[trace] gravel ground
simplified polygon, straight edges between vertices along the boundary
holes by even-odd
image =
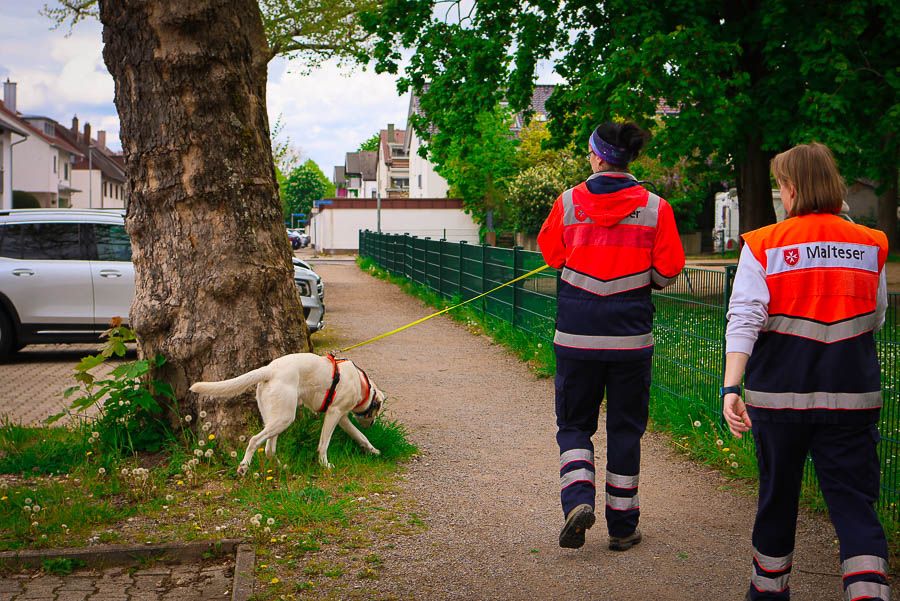
[[[650,433],[644,439],[641,484],[643,544],[623,554],[606,550],[607,537],[602,518],[588,534],[587,544],[581,550],[563,550],[556,544],[562,517],[558,502],[558,450],[555,444],[552,379],[537,379],[528,368],[489,340],[442,316],[402,333],[350,352],[348,356],[363,366],[388,395],[387,415],[404,423],[422,454],[406,468],[401,486],[428,526],[421,534],[393,537],[375,545],[384,562],[379,579],[368,587],[374,596],[407,599],[465,599],[742,600],[750,571],[750,536],[756,498],[716,472],[691,462],[676,453],[664,435]],[[324,262],[315,266],[327,284],[328,338],[346,346],[431,313],[428,308],[391,285],[363,273],[352,263]],[[795,600],[841,599],[838,553],[833,529],[825,516],[803,514],[799,525],[792,586]],[[601,472],[606,458],[597,457]]]

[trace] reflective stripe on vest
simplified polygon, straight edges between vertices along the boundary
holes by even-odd
[[[770,316],[763,330],[791,335],[809,339],[828,344],[855,337],[874,330],[876,323],[874,312],[838,322],[829,324],[802,318],[783,315],[776,315]]]
[[[793,552],[783,557],[772,557],[761,553],[754,547],[753,551],[754,553],[753,557],[761,569],[767,572],[779,572],[784,571],[792,566],[792,560]]]
[[[866,581],[860,581],[849,584],[845,591],[845,597],[846,601],[855,601],[865,599],[878,599],[884,601],[890,601],[890,587],[879,583]]]
[[[647,200],[646,205],[636,208],[632,214],[624,218],[615,225],[635,225],[653,228],[657,227],[660,202],[660,197],[650,191]],[[576,205],[573,198],[574,189],[570,188],[563,192],[562,196],[563,214],[563,225],[568,226],[582,224],[594,224],[593,220]]]
[[[594,471],[587,469],[579,469],[563,474],[560,479],[561,483],[560,485],[562,490],[578,482],[584,482],[589,483],[594,487]]]
[[[745,401],[747,405],[759,408],[770,409],[795,409],[799,410],[820,409],[828,409],[861,410],[878,408],[882,406],[882,391],[852,393],[815,392],[805,393],[784,392],[780,393],[755,391],[747,389],[745,393]]]
[[[678,276],[671,277],[667,277],[661,274],[655,269],[651,269],[651,276],[652,282],[656,285],[661,288],[665,288],[676,280]]]
[[[561,274],[561,279],[573,286],[601,296],[606,296],[644,287],[650,285],[651,279],[650,270],[606,281],[586,275],[565,267]]]
[[[781,592],[787,589],[789,585],[790,573],[784,574],[775,578],[771,578],[759,575],[754,568],[751,574],[751,583],[759,592]]]
[[[606,493],[606,506],[615,511],[626,511],[640,508],[639,507],[639,497],[637,494],[633,497],[620,497],[609,494],[611,493]]]
[[[607,471],[606,474],[606,482],[609,486],[620,489],[634,489],[638,487],[639,475],[627,476],[617,474]]]
[[[887,560],[879,556],[867,555],[859,555],[847,559],[842,562],[842,574],[845,579],[849,576],[867,573],[873,573],[883,575],[886,579],[888,567]]]
[[[560,469],[563,469],[567,465],[574,462],[579,461],[587,462],[593,465],[594,459],[594,455],[593,451],[586,449],[573,449],[566,451],[560,455]]]
[[[573,348],[595,350],[630,350],[646,348],[654,344],[653,333],[631,336],[597,336],[570,334],[556,330],[553,343],[563,346]]]

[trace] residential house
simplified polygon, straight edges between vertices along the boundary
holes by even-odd
[[[362,198],[376,198],[377,194],[376,171],[377,153],[370,151],[346,152],[344,166],[335,166],[335,175],[334,182],[339,197]]]
[[[80,208],[123,208],[127,207],[126,190],[126,176],[123,157],[110,150],[106,145],[106,131],[98,130],[96,140],[92,136],[90,123],[84,123],[83,131],[79,131],[79,121],[77,116],[73,116],[71,127],[67,129],[61,127],[60,135],[82,151],[82,157],[73,165],[73,182],[78,191],[72,194],[72,206]]]
[[[59,135],[59,124],[51,118],[36,115],[24,116],[17,111],[16,100],[16,86],[14,82],[7,81],[4,85],[4,100],[0,109],[8,120],[16,119],[18,123],[23,125],[28,137],[11,144],[10,171],[12,178],[11,188],[13,192],[24,192],[31,196],[41,207],[71,207],[71,196],[74,190],[72,183],[72,165],[82,155],[79,150]]]
[[[0,210],[13,208],[12,189],[13,180],[12,173],[12,148],[13,144],[19,144],[29,136],[27,124],[21,121],[16,115],[5,108],[4,102],[0,102]],[[10,91],[4,90],[4,95],[6,99],[15,94],[15,84],[10,84],[14,87]],[[7,81],[4,88],[11,83]]]
[[[378,192],[382,198],[408,198],[410,185],[410,162],[405,143],[405,130],[395,129],[394,124],[388,124],[387,129],[381,130],[378,150],[376,175]]]

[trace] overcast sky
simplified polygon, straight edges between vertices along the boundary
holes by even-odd
[[[0,78],[17,82],[17,109],[25,115],[38,114],[53,118],[69,127],[74,113],[82,123],[90,121],[93,131],[106,130],[108,146],[120,149],[118,120],[113,100],[114,84],[102,60],[101,25],[97,22],[82,22],[67,38],[68,26],[52,31],[50,19],[37,14],[47,0],[0,0]],[[351,71],[327,64],[307,76],[301,76],[289,61],[277,59],[270,63],[267,96],[269,117],[272,126],[281,114],[283,137],[288,137],[304,158],[313,158],[330,177],[334,164],[343,164],[344,152],[356,150],[359,144],[388,123],[393,123],[399,128],[405,127],[409,95],[401,97],[396,90],[395,77],[358,69]]]

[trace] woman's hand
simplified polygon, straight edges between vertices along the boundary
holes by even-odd
[[[741,396],[735,393],[729,393],[724,396],[723,401],[723,414],[726,421],[733,436],[737,438],[741,438],[743,433],[749,431],[752,426],[752,424]]]

